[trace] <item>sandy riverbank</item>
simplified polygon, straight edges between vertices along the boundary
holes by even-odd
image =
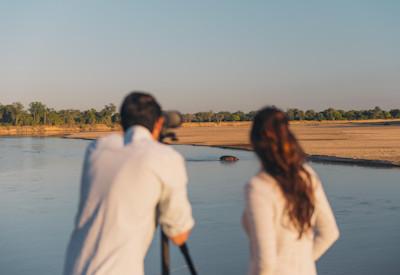
[[[70,134],[75,134],[80,133],[84,134],[89,133],[97,133],[114,131],[119,129],[119,127],[110,127],[106,125],[100,124],[95,125],[71,126],[0,126],[0,136],[36,136],[40,137],[51,136],[64,136]]]
[[[400,120],[378,120],[374,121],[349,121],[329,122],[292,122],[291,127],[297,136],[312,160],[323,162],[330,162],[376,166],[400,166]],[[213,146],[229,148],[251,150],[248,135],[251,123],[243,123],[223,123],[219,124],[211,123],[194,123],[186,124],[181,128],[176,131],[179,137],[179,144]],[[73,138],[94,139],[107,133],[86,132],[69,135],[66,137]]]

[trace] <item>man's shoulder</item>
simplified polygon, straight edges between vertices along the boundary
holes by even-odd
[[[156,172],[163,183],[167,186],[174,188],[179,188],[185,186],[187,182],[187,177],[186,173],[185,160],[183,156],[174,148],[170,145],[154,142],[152,149],[153,151],[148,154],[152,169]]]
[[[123,139],[122,135],[116,133],[112,133],[102,137],[97,140],[97,144],[96,147],[100,149],[103,148],[121,148],[125,145],[123,143]]]
[[[150,152],[149,156],[168,161],[183,161],[184,159],[182,155],[174,148],[170,145],[165,144],[158,142],[151,142],[150,149],[149,147]]]
[[[87,147],[87,151],[99,150],[104,149],[109,149],[114,148],[112,149],[122,148],[123,146],[123,138],[120,134],[114,133],[112,133],[91,141],[88,145]]]

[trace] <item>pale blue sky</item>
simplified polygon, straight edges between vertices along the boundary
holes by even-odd
[[[0,1],[0,103],[20,101],[25,104],[38,99],[53,107],[62,108],[70,107],[83,109],[91,107],[99,108],[110,102],[119,105],[124,95],[133,89],[149,91],[155,94],[164,107],[193,112],[204,110],[252,110],[267,104],[274,104],[283,108],[293,107],[323,109],[331,106],[344,109],[380,106],[385,108],[400,107],[400,1],[369,0],[302,1],[84,1]]]

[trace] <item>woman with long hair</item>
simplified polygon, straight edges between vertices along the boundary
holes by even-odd
[[[243,216],[243,225],[249,238],[251,255],[249,273],[251,275],[316,275],[315,263],[338,238],[339,233],[334,216],[319,179],[311,167],[306,164],[306,155],[289,127],[288,119],[285,113],[274,107],[266,107],[258,112],[254,120],[251,132],[251,141],[253,148],[261,163],[262,170],[247,183],[245,189],[245,208]]]

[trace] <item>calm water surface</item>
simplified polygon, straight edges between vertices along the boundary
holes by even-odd
[[[52,138],[0,138],[0,275],[16,275],[29,274],[52,275],[61,273],[65,251],[77,206],[80,172],[84,150],[88,143],[87,141]],[[319,274],[331,275],[349,274],[372,275],[381,274],[390,275],[400,274],[400,169],[383,169],[363,168],[350,166],[313,164],[323,181],[325,188],[335,212],[341,231],[341,239],[318,263]],[[201,274],[245,274],[248,259],[247,242],[240,225],[240,219],[243,207],[242,192],[244,182],[258,170],[258,164],[252,153],[203,147],[178,146],[176,147],[186,158],[190,180],[189,191],[197,224],[189,243],[193,258]],[[158,233],[146,259],[146,274],[160,274]],[[172,274],[189,274],[178,251],[174,248],[172,252]],[[223,154],[236,154],[241,160],[234,164],[228,165],[215,161]]]

